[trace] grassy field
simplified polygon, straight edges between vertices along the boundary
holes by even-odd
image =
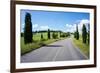
[[[40,41],[41,39],[41,33],[35,33],[33,36],[33,40],[36,41]],[[48,39],[47,34],[47,32],[43,32],[42,35],[43,33],[43,39],[46,40]],[[50,33],[51,35],[51,39],[52,37],[52,32]]]
[[[83,42],[82,44],[82,37],[80,36],[79,40],[77,40],[74,38],[73,37],[73,41],[78,48],[89,58],[89,48],[90,48],[88,43],[84,44]]]
[[[42,33],[43,35],[43,39],[41,41],[41,33],[35,33],[33,36],[33,43],[28,44],[24,44],[24,37],[21,37],[21,55],[22,55],[36,49],[51,43],[62,39],[66,39],[65,38],[61,38],[55,39],[52,38],[52,32],[50,33],[51,35],[51,39],[48,39],[47,36],[47,32]],[[58,38],[60,36],[58,33]]]

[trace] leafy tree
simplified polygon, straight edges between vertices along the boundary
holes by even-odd
[[[54,39],[58,38],[58,34],[54,32],[53,31],[52,36]]]
[[[32,32],[32,28],[31,15],[30,13],[26,13],[25,17],[25,21],[24,34],[24,40],[25,44],[33,42],[32,41],[32,36],[33,38]]]
[[[48,29],[48,39],[50,39],[50,29]]]
[[[83,24],[82,31],[82,35],[83,43],[86,43],[87,37],[87,32],[85,24]]]

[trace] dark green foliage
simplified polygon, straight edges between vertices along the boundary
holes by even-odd
[[[59,36],[61,37],[65,37],[67,36],[63,33]]]
[[[53,39],[57,39],[58,38],[58,34],[55,32],[53,32],[52,35]]]
[[[66,37],[69,37],[70,36],[70,32],[67,32],[66,35]]]
[[[90,32],[87,33],[87,40],[89,45],[90,41],[89,43],[90,40],[90,33],[89,35]]]
[[[61,33],[60,37],[67,37],[67,33]]]
[[[21,37],[25,36],[23,35],[25,34],[21,32]]]
[[[32,41],[32,35],[33,37],[32,32],[32,28],[31,15],[30,13],[26,13],[25,17],[25,21],[24,34],[24,40],[25,44],[33,42]]]
[[[88,45],[90,42],[89,43],[90,39],[90,25],[88,23],[88,34],[87,32],[88,40],[87,38],[88,41]]]
[[[79,39],[79,35],[78,26],[76,26],[76,31],[74,33],[74,39],[75,37],[78,41]]]
[[[41,32],[41,39],[43,39],[43,34]]]
[[[78,41],[79,37],[78,26],[76,26],[76,38]]]
[[[74,32],[74,38],[76,38],[76,32]]]
[[[48,39],[50,39],[50,29],[48,29]]]
[[[60,31],[59,33],[61,38],[61,34],[62,32]]]
[[[87,32],[85,24],[83,24],[82,31],[82,35],[83,43],[86,43],[87,37]]]

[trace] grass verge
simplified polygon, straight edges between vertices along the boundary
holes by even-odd
[[[84,44],[83,42],[82,44],[82,38],[81,38],[78,40],[77,41],[74,37],[73,40],[73,41],[78,48],[89,58],[89,48],[90,48],[88,43]]]

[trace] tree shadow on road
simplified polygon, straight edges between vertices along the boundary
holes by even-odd
[[[62,47],[62,45],[47,45],[44,47]]]

